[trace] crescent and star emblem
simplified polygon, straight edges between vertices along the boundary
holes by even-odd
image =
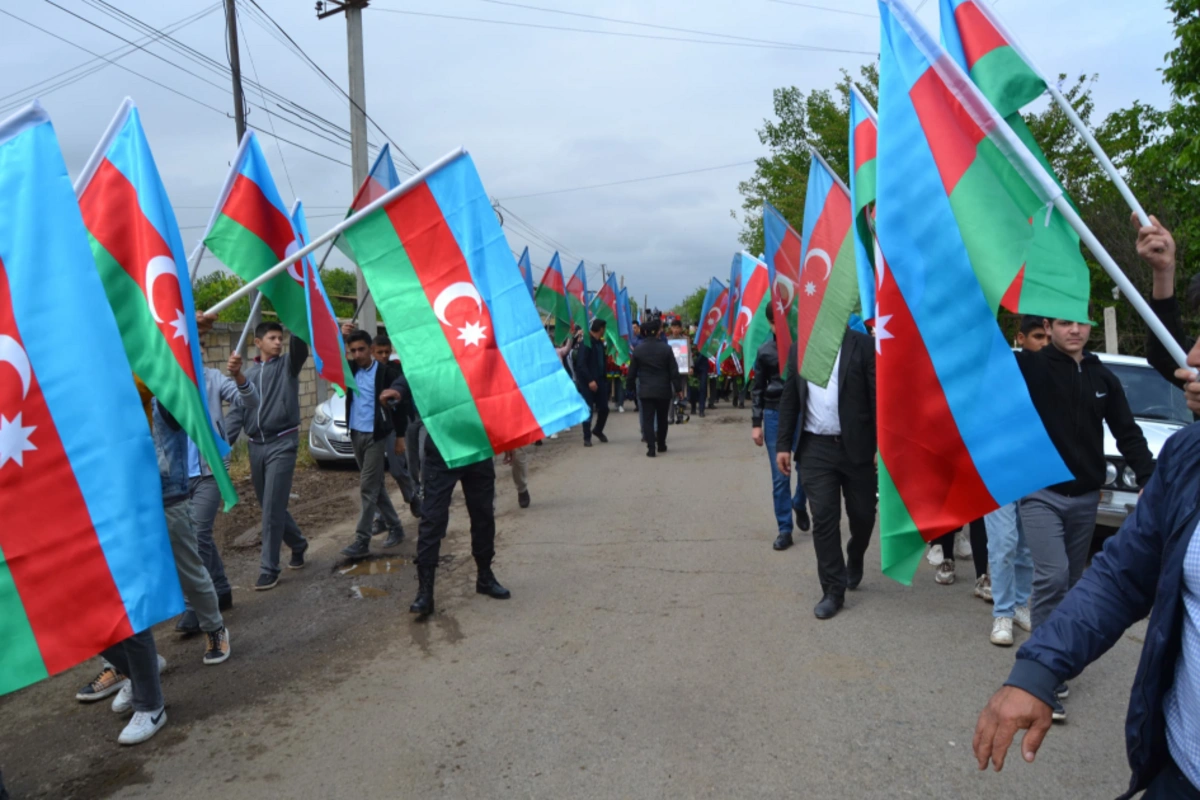
[[[808,262],[815,257],[823,261],[826,268],[826,274],[823,280],[828,281],[831,275],[832,266],[832,262],[828,254],[823,249],[814,249],[809,252],[802,269],[806,271]]]
[[[11,421],[0,413],[0,468],[4,467],[10,460],[23,468],[23,453],[38,449],[29,440],[32,433],[36,430],[36,426],[22,426],[22,415],[19,411]],[[16,339],[7,335],[0,335],[0,364],[7,363],[15,369],[21,382],[23,401],[28,395],[32,381],[32,370],[26,351]]]
[[[746,319],[746,323],[747,327],[751,323],[753,314],[752,310],[748,306],[742,305],[739,310],[735,327],[740,327],[741,323],[741,319],[744,313]]]
[[[446,311],[450,304],[456,300],[464,298],[474,300],[478,311],[482,313],[482,299],[476,287],[471,282],[455,282],[448,286],[439,293],[433,304],[433,310],[438,319],[444,326],[453,327],[446,317]],[[486,338],[486,329],[479,320],[473,323],[467,323],[463,328],[457,328],[460,334],[457,338],[462,341],[468,346],[477,345]]]
[[[782,307],[786,308],[790,306],[795,293],[793,282],[787,277],[777,274],[775,286],[777,294],[781,296]]]
[[[182,309],[182,301],[178,289],[178,274],[176,264],[173,258],[166,256],[161,255],[151,258],[146,267],[145,278],[145,287],[147,302],[152,315],[156,323],[163,324],[164,320],[157,309],[154,298],[154,291],[155,281],[162,276],[169,275],[175,279],[177,288],[175,294],[179,301],[177,306],[174,310],[174,318],[167,323],[174,328],[174,334],[172,338],[182,338],[185,344],[189,344],[188,335],[188,321]]]
[[[300,261],[293,261],[287,268],[287,272],[297,284],[303,285],[302,265]],[[294,239],[287,247],[285,251],[285,258],[289,257],[300,249],[299,244]]]

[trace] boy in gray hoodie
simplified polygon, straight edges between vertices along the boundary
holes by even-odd
[[[292,336],[289,353],[284,354],[282,326],[276,322],[263,322],[256,327],[254,342],[259,354],[245,370],[246,379],[257,389],[259,400],[257,411],[245,415],[243,430],[248,440],[252,482],[262,509],[262,552],[259,577],[254,588],[259,591],[269,590],[279,582],[281,545],[286,543],[291,550],[289,569],[301,569],[305,566],[304,556],[308,543],[287,509],[298,450],[300,424],[299,391],[299,374],[308,356],[308,347],[300,338]]]

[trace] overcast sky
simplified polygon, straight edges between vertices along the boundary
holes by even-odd
[[[532,197],[525,195],[747,162],[765,153],[754,132],[771,113],[771,90],[793,84],[805,91],[833,86],[841,67],[855,72],[878,53],[878,16],[872,0],[810,0],[822,10],[775,0],[513,0],[534,9],[486,0],[374,0],[364,14],[368,114],[421,166],[460,144],[471,151],[488,191],[521,220],[505,220],[511,248],[530,246],[537,274],[555,247],[517,230],[522,221],[563,247],[564,268],[586,259],[596,280],[601,262],[622,276],[636,297],[667,308],[713,275],[726,278],[740,225],[729,214],[741,204],[735,185],[753,172],[749,164],[666,179]],[[189,250],[202,233],[236,145],[233,119],[217,112],[233,109],[228,81],[156,43],[147,48],[218,85],[211,85],[139,50],[118,61],[192,100],[113,65],[53,91],[37,88],[55,124],[71,174],[78,172],[125,94],[136,100]],[[1078,0],[996,0],[997,11],[1047,73],[1099,73],[1095,96],[1099,116],[1139,100],[1163,107],[1169,99],[1158,70],[1172,42],[1169,16],[1160,0],[1090,0],[1083,14]],[[261,26],[253,13],[242,13],[243,74],[343,127],[348,127],[347,102]],[[264,136],[261,140],[284,200],[304,199],[314,237],[341,217],[352,193],[350,168]],[[33,94],[27,87],[92,59],[84,50],[0,14],[0,109]],[[257,1],[340,86],[346,87],[346,25],[340,16],[318,22],[310,0]],[[216,0],[110,0],[124,11],[160,29],[212,8],[175,34],[180,41],[225,64],[224,17]],[[0,0],[0,9],[98,54],[124,46],[121,40],[42,0]],[[250,123],[348,164],[349,147],[323,140],[254,108]],[[772,47],[730,38],[742,46],[719,45],[710,37],[554,13],[548,9],[845,52]],[[101,0],[54,0],[58,5],[132,40],[142,35],[103,12]],[[548,26],[709,41],[698,43],[547,29]],[[926,0],[919,17],[936,32],[938,0]],[[521,23],[512,25],[424,16],[430,14]],[[257,91],[247,89],[250,102],[264,104]],[[372,127],[372,143],[385,139]]]

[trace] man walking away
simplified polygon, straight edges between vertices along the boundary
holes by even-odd
[[[392,440],[396,457],[403,455],[407,420],[407,384],[396,361],[381,364],[373,357],[371,336],[365,331],[357,330],[347,337],[347,358],[352,368],[358,392],[347,390],[345,407],[347,427],[350,431],[356,462],[360,470],[360,492],[361,510],[353,542],[341,551],[344,557],[361,560],[369,555],[373,522],[378,511],[390,533],[383,545],[385,549],[397,546],[404,540],[403,527],[386,490],[386,446]],[[393,409],[380,397],[388,388],[398,395],[397,407]]]
[[[252,483],[262,509],[262,551],[259,576],[254,588],[257,592],[275,588],[279,577],[281,544],[287,544],[291,551],[290,569],[303,569],[308,543],[287,509],[298,451],[300,420],[299,395],[299,374],[308,356],[308,347],[300,338],[293,336],[290,343],[290,352],[284,355],[284,330],[278,322],[261,322],[255,329],[255,345],[259,354],[246,370],[246,377],[257,388],[260,400],[258,410],[244,420],[244,429],[248,439]]]
[[[594,428],[591,417],[583,423],[584,447],[592,447],[592,434],[603,443],[609,441],[603,432],[609,413],[607,400],[609,392],[606,367],[604,338],[606,329],[606,321],[598,318],[593,320],[590,326],[590,335],[586,337],[577,349],[575,356],[575,377],[577,389],[588,405],[595,420]]]
[[[785,476],[792,473],[792,449],[798,427],[801,431],[795,457],[804,491],[812,511],[813,537],[823,595],[813,612],[818,619],[830,619],[843,607],[845,589],[856,589],[863,578],[864,558],[875,522],[877,478],[876,473],[876,423],[875,348],[871,336],[847,329],[828,384],[824,389],[801,378],[797,370],[795,345],[790,355],[790,374],[784,385],[779,407],[778,466]],[[850,539],[843,557],[840,523],[843,495],[849,520]]]
[[[989,639],[995,645],[1005,647],[1013,645],[1013,624],[1029,632],[1033,628],[1028,605],[1032,590],[1033,561],[1017,512],[1017,505],[1014,501],[985,516],[990,581],[993,605],[993,623]],[[1043,348],[1049,341],[1043,318],[1033,315],[1024,315],[1015,342],[1020,349],[1035,352]]]
[[[797,526],[803,531],[809,530],[810,522],[806,508],[806,498],[798,475],[794,497],[791,488],[791,477],[782,473],[777,464],[777,444],[779,424],[779,402],[783,392],[783,381],[780,375],[777,343],[774,334],[773,306],[768,304],[766,314],[772,334],[759,348],[754,365],[755,374],[752,393],[752,441],[759,447],[766,445],[771,471],[774,508],[779,533],[772,547],[779,552],[793,546],[793,513]],[[787,451],[795,450],[797,442],[794,437]]]
[[[632,354],[627,380],[629,389],[637,389],[643,438],[647,445],[647,457],[655,457],[657,452],[667,452],[666,440],[672,396],[683,397],[684,383],[673,351],[668,343],[659,337],[662,323],[657,319],[649,319],[643,327],[645,337]]]
[[[218,609],[222,612],[232,608],[232,592],[219,551],[214,542],[213,532],[216,516],[222,504],[222,499],[211,469],[201,456],[194,442],[189,439],[187,445],[189,488],[191,515],[195,529],[199,554],[211,579],[218,598]],[[242,372],[242,356],[234,352],[227,361],[228,377],[213,368],[205,368],[204,375],[207,403],[218,433],[232,446],[241,432],[246,415],[258,413],[258,391]],[[200,633],[201,627],[195,611],[188,602],[184,613],[177,621],[175,630],[186,635]],[[222,402],[229,404],[229,414],[223,413]]]
[[[692,349],[692,365],[693,376],[696,382],[691,399],[691,414],[698,414],[701,418],[705,417],[706,406],[711,407],[708,403],[709,389],[709,360],[707,356],[703,355],[695,345],[693,338]]]
[[[1045,321],[1051,343],[1038,352],[1023,351],[1016,354],[1033,402],[1056,449],[1074,476],[1073,480],[1035,492],[1019,501],[1018,508],[1025,536],[1034,561],[1030,622],[1035,630],[1043,624],[1083,574],[1093,535],[1101,485],[1105,482],[1104,423],[1108,425],[1119,450],[1135,473],[1139,487],[1145,485],[1154,471],[1154,461],[1140,427],[1135,423],[1120,380],[1093,354],[1085,349],[1091,330],[1090,323],[1058,319]],[[1065,709],[1058,703],[1054,715],[1056,720],[1065,720]],[[1056,689],[1060,700],[1068,696],[1065,683]]]

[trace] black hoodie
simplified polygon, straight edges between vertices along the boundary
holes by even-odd
[[[1075,479],[1049,488],[1065,496],[1077,496],[1101,489],[1104,483],[1106,469],[1103,422],[1107,422],[1121,453],[1137,476],[1139,486],[1144,486],[1154,471],[1154,460],[1141,430],[1134,419],[1119,379],[1092,353],[1085,351],[1082,361],[1077,363],[1072,357],[1050,344],[1038,352],[1022,351],[1015,354],[1023,373],[1033,402],[1054,445]]]

